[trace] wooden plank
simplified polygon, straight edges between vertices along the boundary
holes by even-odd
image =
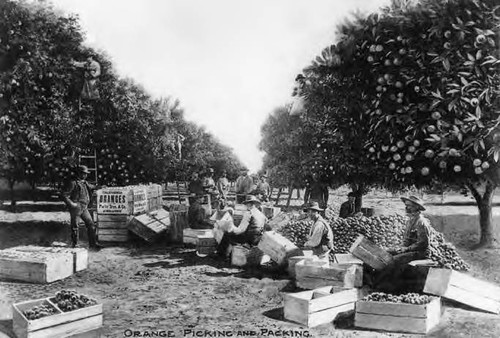
[[[348,265],[357,264],[362,265],[363,263],[363,261],[355,257],[354,255],[350,254],[335,254],[335,259],[337,260],[333,262],[340,265]]]
[[[355,325],[356,327],[396,332],[404,332],[420,334],[427,334],[427,324],[425,318],[416,318],[400,317],[361,313],[355,312]]]
[[[131,216],[127,215],[122,215],[104,214],[97,214],[97,218],[99,222],[128,222],[131,218]]]
[[[128,236],[129,232],[128,229],[114,229],[110,228],[112,229],[99,229],[98,235],[99,233],[99,238],[101,238],[101,236],[118,235],[124,235]]]
[[[352,305],[352,309],[354,309],[354,304],[359,298],[359,294],[358,289],[348,289],[346,290],[330,294],[327,296],[312,300],[311,301],[309,307],[309,313],[318,312],[335,306],[335,307],[351,303]]]
[[[427,318],[427,304],[421,305],[402,303],[383,302],[367,301],[358,301],[356,305],[356,312],[371,314],[386,315],[405,317],[422,318]]]
[[[103,242],[126,242],[129,240],[129,236],[128,234],[126,235],[105,235],[103,236],[99,235],[99,240]]]
[[[345,285],[342,281],[337,281],[317,278],[311,277],[304,277],[296,279],[296,286],[304,289],[308,289],[310,290],[315,289],[320,287],[331,286],[338,286],[340,287]]]
[[[309,300],[312,296],[312,292],[310,292],[310,296],[306,298],[302,295],[292,294],[284,294],[284,318],[291,321],[306,325],[308,326]]]
[[[317,312],[310,315],[308,322],[308,327],[315,327],[324,324],[333,322],[339,314],[343,313],[352,312],[354,309],[354,303],[349,303],[343,305]]]
[[[462,273],[446,269],[429,268],[429,270],[424,288],[424,292],[444,297],[475,308],[494,313],[500,313],[500,288],[495,285],[480,280]]]
[[[167,231],[170,226],[170,217],[168,212],[162,209],[148,214],[138,215],[131,220],[128,226],[128,229],[140,237],[147,241],[152,241],[163,233]]]
[[[97,316],[89,317],[78,320],[78,321],[66,323],[55,326],[37,331],[33,331],[28,334],[27,338],[45,338],[49,337],[53,338],[62,337],[68,337],[97,329],[103,327],[103,318],[102,314]]]
[[[197,229],[185,228],[187,229],[183,229],[183,243],[196,245],[198,241],[198,236],[204,236],[213,237],[213,231],[210,229]]]
[[[295,265],[295,277],[297,280],[297,285],[304,288],[309,288],[317,286],[329,285],[342,285],[349,288],[357,287],[361,287],[363,282],[363,268],[357,264],[349,265],[342,265],[320,261],[309,261],[305,259]]]

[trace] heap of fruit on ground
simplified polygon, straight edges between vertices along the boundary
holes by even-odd
[[[379,246],[385,249],[401,246],[407,217],[395,214],[390,216],[358,217],[354,217],[344,218],[334,217],[328,220],[334,234],[334,244],[336,253],[348,253],[350,248],[358,236],[362,235]],[[469,265],[461,258],[456,249],[452,244],[446,241],[442,233],[432,229],[430,236],[430,248],[428,258],[437,263],[439,267],[453,269],[459,271],[469,270]],[[302,248],[307,239],[312,223],[310,219],[301,219],[290,221],[278,231],[285,237],[298,246]]]

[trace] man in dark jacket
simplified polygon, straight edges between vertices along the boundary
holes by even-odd
[[[77,178],[68,182],[65,186],[62,193],[62,198],[69,209],[70,213],[71,235],[71,244],[74,248],[78,242],[78,218],[82,219],[87,227],[89,246],[92,249],[99,249],[102,247],[97,243],[96,227],[88,210],[88,206],[90,203],[93,187],[85,180],[90,172],[86,166],[82,165],[78,167]]]
[[[342,203],[340,208],[339,217],[344,218],[351,217],[355,216],[356,213],[355,208],[355,193],[351,191],[348,195],[348,201]]]

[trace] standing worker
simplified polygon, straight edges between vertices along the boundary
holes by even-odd
[[[227,174],[226,170],[223,170],[223,171],[220,178],[218,179],[217,184],[217,188],[219,192],[222,203],[223,204],[225,205],[227,201],[229,192],[229,182],[227,178]]]
[[[189,198],[188,221],[191,228],[197,229],[201,229],[207,227],[205,220],[206,216],[205,211],[201,205],[204,192],[203,185],[198,173],[194,172],[188,186],[189,194],[190,192]]]
[[[236,204],[240,204],[244,202],[247,195],[251,193],[253,186],[253,180],[248,174],[248,169],[244,168],[242,169],[241,170],[241,174],[238,178],[237,177],[235,191],[236,189]]]
[[[218,200],[218,191],[215,182],[213,178],[214,170],[210,167],[205,174],[205,176],[202,181],[202,182],[204,193],[210,195],[211,201],[211,205],[213,209],[217,210],[218,208],[219,201]]]
[[[266,174],[262,174],[260,180],[260,181],[257,186],[257,190],[261,197],[261,201],[268,202],[271,196],[271,190],[270,186],[267,181],[267,176]]]
[[[312,248],[313,254],[318,256],[321,258],[327,257],[334,249],[334,241],[332,229],[329,225],[323,218],[319,213],[325,210],[320,208],[318,202],[313,202],[303,211],[308,212],[309,216],[314,223],[311,228],[308,239],[304,245],[307,248]]]
[[[70,213],[71,235],[71,245],[74,249],[78,243],[78,224],[77,219],[81,218],[85,224],[87,229],[89,245],[90,249],[98,250],[102,247],[97,243],[96,227],[88,210],[88,206],[90,203],[93,187],[85,180],[90,172],[87,166],[82,165],[78,166],[77,177],[66,184],[62,193],[62,198],[68,208]]]
[[[261,239],[267,220],[266,216],[257,208],[261,203],[255,196],[249,195],[243,203],[247,206],[247,210],[244,214],[241,222],[238,227],[233,225],[223,236],[221,241],[218,246],[217,251],[220,256],[225,256],[228,246],[232,243],[247,244],[251,246],[256,246]]]
[[[321,209],[326,209],[328,202],[329,196],[328,185],[320,180],[316,174],[313,174],[312,178],[312,182],[308,184],[308,186],[306,189],[304,199],[305,204],[314,202],[318,202]]]

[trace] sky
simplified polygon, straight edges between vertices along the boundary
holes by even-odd
[[[171,97],[179,99],[184,110],[186,119],[205,127],[223,143],[233,148],[234,152],[249,169],[255,172],[261,167],[263,154],[257,148],[261,138],[260,129],[269,114],[276,108],[290,102],[295,77],[326,47],[335,43],[336,26],[356,10],[363,12],[372,11],[389,2],[388,0],[108,0],[51,0],[56,7],[68,13],[78,14],[89,45],[105,51],[112,59],[119,75],[133,78],[155,97]]]

